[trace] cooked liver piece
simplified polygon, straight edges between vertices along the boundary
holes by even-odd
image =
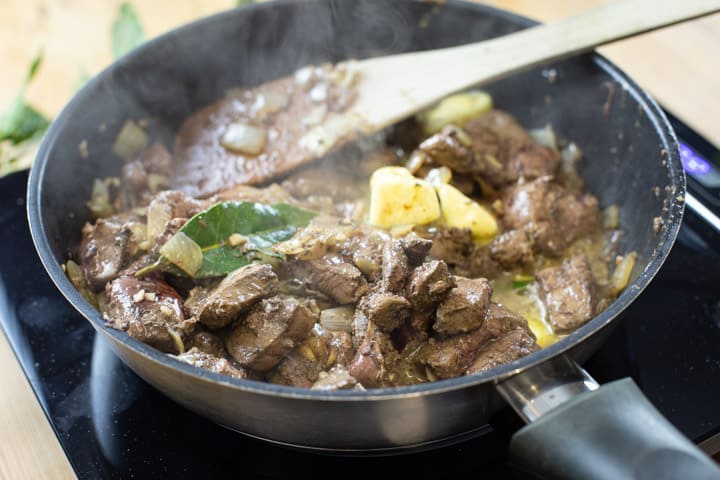
[[[387,239],[383,247],[382,254],[382,272],[381,283],[384,290],[394,293],[399,293],[403,291],[408,272],[408,259],[400,241]]]
[[[432,245],[429,254],[432,259],[441,260],[450,265],[459,265],[467,262],[472,251],[474,243],[469,229],[449,228],[438,228],[432,239]]]
[[[497,337],[510,330],[521,328],[532,335],[530,328],[526,319],[498,303],[491,302],[487,310],[485,322],[483,329],[487,331],[491,337]]]
[[[455,280],[452,274],[450,274],[447,266],[444,261],[436,260],[432,260],[421,265],[413,270],[407,283],[406,290],[406,296],[415,309],[424,310],[433,308],[436,304],[445,298],[446,294],[455,286]]]
[[[428,255],[432,247],[433,243],[431,240],[420,237],[413,233],[401,238],[401,244],[408,259],[409,263],[415,266],[422,264]]]
[[[517,329],[521,329],[532,338],[532,334],[525,319],[497,303],[491,303],[488,307],[484,323],[481,327],[467,333],[460,334],[443,339],[431,339],[423,348],[419,356],[419,360],[432,368],[434,373],[440,378],[449,378],[461,375],[472,365],[486,343],[503,335],[507,332]]]
[[[311,387],[317,379],[319,374],[324,368],[324,364],[316,360],[309,359],[296,349],[294,349],[286,356],[281,361],[278,365],[269,372],[266,377],[268,381],[272,383],[307,388]]]
[[[490,248],[490,253],[493,259],[499,263],[503,268],[511,268],[515,266],[529,264],[533,259],[532,242],[524,230],[510,230],[496,237],[492,242]]]
[[[405,297],[391,293],[380,291],[376,291],[369,294],[362,299],[358,305],[358,309],[372,322],[384,331],[389,332],[403,324],[406,320],[410,318],[412,311],[412,305]]]
[[[355,354],[350,335],[345,332],[324,331],[317,336],[314,332],[300,345],[293,350],[273,369],[267,375],[267,380],[273,383],[289,385],[308,388],[312,386],[322,372],[334,365],[339,366],[348,365],[352,360]]]
[[[526,330],[519,328],[510,331],[485,345],[470,367],[467,369],[466,374],[478,373],[484,371],[509,363],[540,349],[535,340]]]
[[[204,331],[198,331],[188,338],[185,345],[188,350],[193,348],[216,357],[222,357],[225,353],[224,343],[220,337],[212,333]]]
[[[393,347],[391,337],[379,329],[372,323],[368,323],[366,331],[362,341],[358,348],[354,358],[348,368],[349,373],[355,378],[365,387],[377,387],[382,386],[386,377],[398,359],[398,354]]]
[[[218,357],[202,351],[197,348],[193,348],[188,351],[175,357],[185,363],[217,373],[222,374],[241,379],[247,378],[247,373],[242,369],[232,365],[227,359]]]
[[[243,312],[262,299],[275,295],[278,291],[279,281],[271,266],[266,264],[251,264],[236,270],[227,275],[217,286],[204,296],[193,295],[186,303],[186,307],[191,314],[197,317],[200,322],[212,329],[217,329],[228,325]]]
[[[82,229],[83,237],[79,249],[79,261],[85,271],[86,277],[92,288],[96,290],[102,289],[106,283],[116,277],[119,273],[130,261],[130,251],[129,244],[131,235],[128,224],[134,217],[123,214],[116,216],[97,220],[95,224],[86,223]]]
[[[436,312],[436,318],[432,328],[441,335],[451,335],[468,332],[477,328],[483,324],[486,312],[490,303],[490,297],[492,293],[492,288],[488,280],[484,278],[471,279],[456,277],[457,286],[451,290],[447,296],[439,305]]]
[[[319,317],[319,312],[314,301],[303,301],[293,298],[274,297],[269,299],[264,299],[250,311],[245,320],[228,333],[226,340],[226,349],[241,366],[265,373],[276,365],[300,342],[305,338]]]
[[[320,259],[301,262],[297,262],[293,268],[293,276],[306,284],[308,288],[321,292],[341,304],[351,304],[356,302],[368,292],[368,284],[359,269],[337,256],[328,255]]]
[[[590,232],[597,225],[599,216],[597,199],[589,193],[583,195],[568,191],[555,183],[547,176],[525,183],[520,183],[504,190],[503,195],[504,213],[503,222],[507,229],[522,229],[529,235],[538,251],[552,255],[560,255],[569,244],[580,236]]]
[[[500,187],[516,181],[521,178],[530,179],[553,174],[559,164],[560,159],[557,151],[537,144],[512,116],[505,112],[494,110],[467,122],[464,129],[472,139],[472,148],[476,160],[476,164],[481,166],[472,171],[495,187]]]
[[[131,189],[130,193],[139,199],[143,196],[151,196],[149,174],[157,174],[167,176],[171,174],[172,161],[172,157],[165,147],[159,143],[154,143],[144,150],[134,159],[123,166],[122,171],[122,185]]]
[[[182,307],[182,300],[175,290],[162,280],[149,279],[139,280],[132,276],[126,276],[115,279],[106,286],[106,291],[108,298],[107,309],[104,313],[104,317],[114,328],[125,331],[131,336],[164,352],[177,353],[181,351],[179,344],[194,322],[185,319]]]
[[[482,160],[477,158],[471,147],[465,143],[460,137],[464,135],[459,128],[453,125],[449,125],[444,127],[439,133],[431,136],[422,142],[419,146],[419,150],[429,158],[432,163],[448,167],[455,172],[464,173],[479,173],[483,167]]]
[[[480,328],[469,333],[457,335],[443,339],[437,339],[431,338],[423,348],[420,355],[420,361],[432,367],[434,373],[440,378],[451,378],[461,375],[472,363],[481,346],[492,337],[486,329]]]
[[[575,329],[592,318],[596,302],[594,282],[588,260],[584,255],[577,255],[565,260],[560,266],[547,268],[542,270],[536,274],[536,282],[538,290],[538,296],[545,305],[547,313],[547,319],[557,333],[564,333]]]

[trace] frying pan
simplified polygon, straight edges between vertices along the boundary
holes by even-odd
[[[175,130],[191,112],[221,97],[228,87],[253,85],[288,74],[306,64],[450,46],[503,35],[533,24],[529,20],[484,6],[451,0],[446,3],[387,0],[319,0],[304,2],[276,0],[203,19],[153,40],[105,70],[76,95],[48,130],[30,176],[27,201],[32,236],[42,262],[59,289],[138,375],[185,407],[237,431],[270,441],[314,450],[350,453],[383,453],[433,447],[481,433],[491,415],[507,401],[530,423],[513,436],[511,455],[518,468],[560,478],[620,478],[646,475],[650,478],[714,478],[719,474],[713,463],[663,419],[629,379],[599,387],[579,365],[599,347],[626,308],[650,282],[669,253],[681,223],[685,185],[675,135],[655,102],[621,71],[598,54],[587,54],[525,72],[485,86],[498,105],[516,116],[528,128],[551,123],[558,134],[579,144],[586,156],[580,174],[602,205],[619,204],[624,232],[621,250],[639,252],[631,283],[606,310],[556,344],[504,366],[483,373],[419,385],[371,390],[323,392],[230,378],[186,365],[106,325],[101,316],[74,288],[60,268],[79,242],[81,227],[89,216],[85,204],[94,178],[118,174],[123,162],[112,153],[112,142],[125,119],[148,119],[151,136],[171,146]],[[79,155],[78,145],[87,141],[88,158]]]

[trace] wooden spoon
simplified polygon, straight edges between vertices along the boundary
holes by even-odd
[[[720,11],[720,0],[616,0],[572,17],[482,42],[455,47],[344,62],[341,66],[357,73],[353,88],[357,97],[343,112],[329,112],[321,123],[304,128],[298,120],[311,105],[307,92],[295,93],[285,113],[278,116],[276,136],[268,140],[264,153],[254,156],[230,152],[213,142],[224,125],[207,123],[232,118],[234,112],[215,106],[191,119],[181,130],[178,143],[179,185],[197,185],[192,193],[205,194],[228,188],[233,185],[261,183],[297,167],[314,161],[358,136],[374,133],[416,113],[448,95],[533,66],[589,50],[606,43],[693,18]],[[248,99],[262,91],[278,89],[293,83],[293,78],[285,78],[248,91]],[[209,145],[209,149],[197,148],[198,143]],[[211,132],[207,136],[197,132]]]

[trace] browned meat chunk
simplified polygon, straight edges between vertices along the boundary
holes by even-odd
[[[480,328],[468,333],[454,336],[443,339],[437,339],[431,338],[423,348],[420,355],[420,361],[431,367],[435,375],[440,378],[451,378],[461,375],[472,363],[482,345],[492,338],[487,330]]]
[[[240,365],[261,372],[266,372],[279,363],[285,355],[306,337],[319,317],[317,306],[312,301],[308,302],[302,301],[292,298],[285,298],[274,297],[262,301],[251,310],[246,319],[231,331],[226,338],[226,349]]]
[[[231,377],[241,379],[247,378],[247,373],[242,369],[232,365],[227,359],[218,357],[202,351],[197,348],[193,348],[186,352],[176,356],[178,360],[196,367],[205,369],[215,373],[231,376]]]
[[[490,253],[493,259],[499,263],[503,268],[511,268],[518,265],[524,265],[530,263],[533,259],[533,252],[531,242],[526,232],[522,230],[510,230],[496,237],[493,241],[490,247]]]
[[[317,381],[312,385],[312,389],[317,390],[328,390],[351,389],[355,388],[357,384],[357,380],[351,375],[345,367],[341,365],[338,365],[326,372],[321,372]]]
[[[491,303],[487,311],[485,323],[483,327],[493,338],[497,337],[508,331],[519,328],[524,329],[528,334],[532,335],[526,319],[505,307],[496,303]]]
[[[123,180],[129,184],[138,191],[148,188],[148,174],[170,175],[172,167],[172,158],[165,146],[159,143],[153,143],[139,154],[134,160],[126,164],[123,169]],[[131,174],[126,176],[126,172]]]
[[[488,343],[481,351],[471,366],[467,369],[466,374],[479,373],[500,366],[507,364],[540,349],[535,340],[526,330],[519,328],[510,331],[498,338]]]
[[[182,299],[172,287],[160,280],[141,280],[127,276],[118,278],[106,286],[108,302],[104,316],[111,327],[125,331],[131,336],[164,352],[178,353],[184,350],[183,338],[190,329],[194,322],[185,319],[182,307]]]
[[[451,335],[468,332],[477,328],[483,324],[486,312],[490,303],[490,297],[492,293],[492,288],[489,282],[484,278],[471,279],[456,277],[457,285],[438,306],[436,313],[436,319],[432,329],[442,335]]]
[[[373,324],[369,323],[364,337],[348,370],[353,377],[364,386],[369,387],[377,387],[382,386],[399,357],[392,344],[392,341],[389,335],[381,331]]]
[[[311,387],[317,379],[320,373],[324,368],[324,364],[312,358],[306,356],[297,349],[290,352],[276,367],[267,374],[267,380],[272,383],[307,388]]]
[[[198,331],[189,338],[185,343],[186,349],[196,349],[202,352],[218,357],[223,357],[225,350],[224,343],[220,337],[212,333],[204,331]]]
[[[560,156],[557,151],[537,144],[512,116],[505,112],[494,110],[469,121],[465,125],[465,130],[472,139],[472,149],[474,153],[476,164],[481,166],[472,171],[494,186],[500,187],[516,181],[521,178],[530,179],[553,174],[559,165]]]
[[[450,229],[438,228],[432,239],[432,246],[429,253],[430,257],[437,260],[441,260],[450,265],[460,265],[466,263],[473,249],[474,243],[469,229],[449,228]]]
[[[359,269],[337,256],[328,255],[320,259],[295,263],[293,276],[301,280],[307,288],[321,292],[340,304],[348,304],[355,303],[368,292],[368,284]]]
[[[588,260],[584,255],[578,255],[565,260],[561,266],[546,268],[537,273],[536,278],[539,298],[545,304],[548,320],[556,332],[561,333],[573,330],[588,321],[593,316],[596,300],[594,282]]]
[[[484,323],[481,327],[467,333],[460,334],[443,339],[430,339],[420,352],[419,360],[430,367],[436,376],[440,378],[449,378],[461,375],[471,366],[486,343],[493,339],[500,337],[509,331],[522,328],[532,339],[532,334],[525,319],[498,304],[491,303],[487,310]]]
[[[533,241],[535,246],[540,252],[552,255],[559,255],[574,240],[592,230],[598,224],[598,203],[596,198],[589,194],[582,195],[566,191],[546,176],[530,182],[518,184],[505,190],[503,198],[505,212],[503,222],[508,229],[523,229]]]
[[[432,308],[445,297],[449,290],[455,286],[455,279],[449,272],[447,265],[443,261],[433,260],[423,264],[415,269],[410,276],[406,288],[406,295],[415,309],[426,310]]]
[[[401,245],[411,265],[416,266],[424,262],[430,251],[433,244],[431,240],[420,237],[413,233],[401,239]]]
[[[169,220],[176,218],[189,218],[210,206],[210,202],[195,199],[179,191],[168,190],[159,193],[153,199],[148,208],[149,213],[154,210],[161,213],[161,215]]]
[[[470,255],[465,263],[453,266],[453,273],[470,278],[482,277],[487,278],[493,278],[499,274],[502,270],[498,262],[493,259],[489,245],[474,245]]]
[[[406,280],[408,268],[408,260],[400,242],[396,240],[387,240],[383,246],[382,257],[382,273],[381,284],[383,289],[389,292],[397,293],[402,292]]]
[[[123,215],[98,220],[95,224],[86,223],[83,228],[83,238],[79,248],[79,260],[85,271],[86,277],[92,288],[98,290],[104,287],[106,283],[116,277],[119,273],[130,261],[130,242],[131,234],[128,224],[129,217]]]
[[[327,331],[316,327],[310,335],[297,347],[292,351],[271,371],[266,375],[269,382],[308,388],[312,386],[322,372],[334,365],[348,365],[352,360],[355,354],[350,335],[344,332]]]
[[[279,281],[271,266],[266,264],[251,264],[236,270],[227,275],[217,286],[206,295],[193,295],[186,303],[186,307],[191,314],[197,317],[200,322],[212,329],[221,328],[229,324],[243,312],[262,299],[275,295],[278,291]]]
[[[364,297],[359,304],[358,307],[365,316],[382,330],[388,332],[393,330],[403,324],[410,316],[412,312],[412,307],[409,301],[405,297],[391,293],[380,291],[376,291]]]
[[[440,165],[448,167],[455,172],[466,173],[477,173],[481,171],[483,164],[477,157],[472,149],[472,141],[467,134],[454,125],[447,125],[440,132],[424,140],[419,146],[419,150],[424,153],[431,162]]]

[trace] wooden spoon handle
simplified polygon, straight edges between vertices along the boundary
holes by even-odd
[[[386,127],[426,107],[447,95],[519,70],[588,50],[599,45],[720,10],[720,0],[616,0],[575,16],[486,41],[457,47],[377,58],[359,62],[362,77],[359,95],[352,113],[362,119],[368,132]]]

